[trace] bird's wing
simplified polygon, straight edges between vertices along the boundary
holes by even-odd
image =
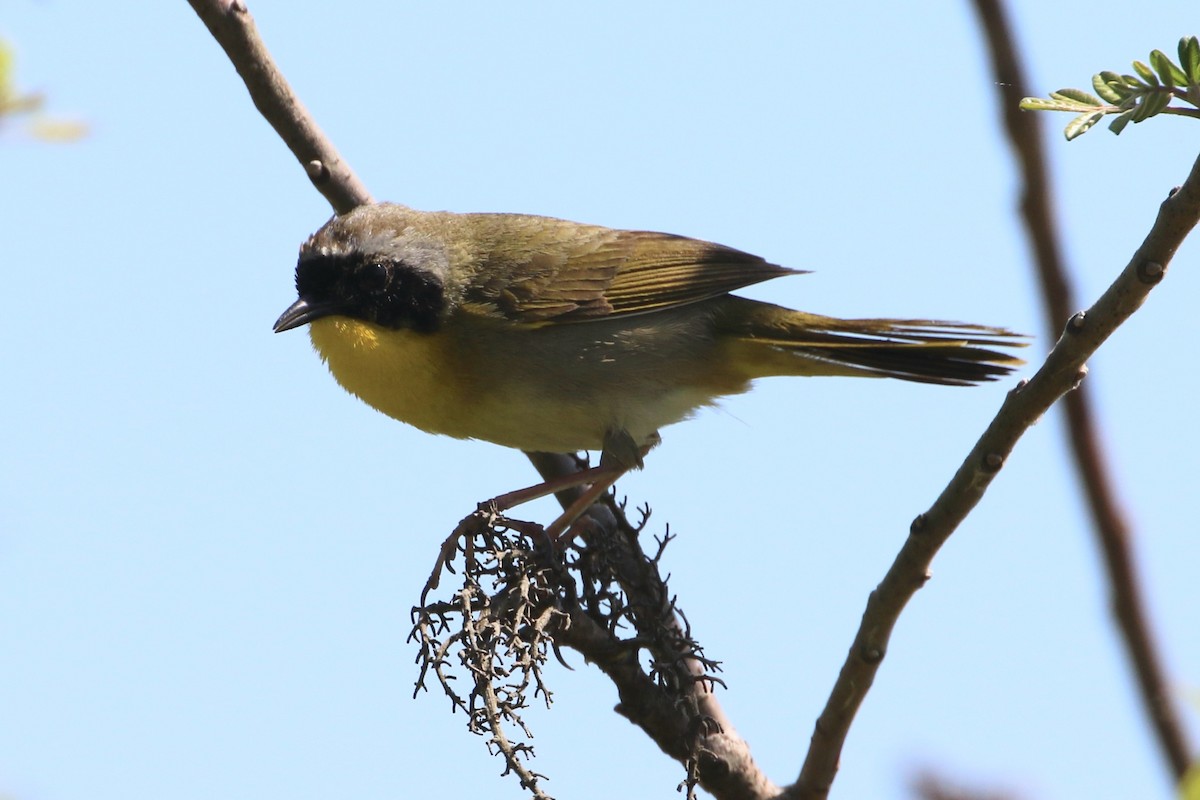
[[[463,301],[514,321],[539,324],[584,321],[664,310],[719,296],[738,288],[799,271],[772,264],[762,258],[734,249],[690,238],[661,233],[615,230],[535,218],[524,238],[523,258],[518,262],[494,256],[483,264]]]

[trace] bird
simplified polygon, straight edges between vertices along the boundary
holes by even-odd
[[[600,466],[585,474],[593,501],[627,470],[642,467],[645,455],[660,441],[660,430],[727,396],[746,392],[757,379],[774,376],[886,377],[940,385],[971,385],[1007,376],[1023,360],[997,349],[1023,346],[1023,337],[1004,328],[926,319],[843,319],[800,311],[731,294],[742,287],[802,272],[731,247],[673,234],[612,228],[529,214],[420,211],[397,203],[370,203],[333,217],[302,244],[295,272],[297,298],[274,323],[275,333],[308,325],[312,345],[341,387],[384,414],[430,433],[485,441],[530,452],[601,451]],[[505,496],[520,503],[532,490],[554,491],[543,484]],[[550,528],[559,536],[573,521],[558,519]]]

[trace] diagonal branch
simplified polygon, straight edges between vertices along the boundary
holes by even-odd
[[[1112,607],[1128,654],[1132,662],[1145,709],[1176,782],[1184,776],[1192,753],[1170,695],[1166,675],[1155,642],[1136,570],[1131,528],[1118,501],[1087,390],[1071,392],[1065,400],[1069,444],[1087,500],[1108,576]],[[1048,326],[1053,336],[1071,313],[1071,288],[1059,238],[1049,175],[1046,168],[1039,115],[1018,110],[1021,98],[1030,95],[1003,4],[997,0],[973,0],[991,51],[992,67],[997,83],[1004,121],[1017,159],[1023,183],[1020,206],[1042,287]]]
[[[644,731],[666,754],[685,765],[694,758],[699,784],[717,798],[732,800],[763,800],[777,796],[780,790],[755,763],[748,744],[739,736],[714,693],[705,665],[692,653],[653,652],[665,661],[675,658],[676,689],[668,691],[647,675],[639,662],[637,652],[583,613],[572,613],[572,624],[562,633],[562,642],[581,653],[615,684],[621,701],[615,710]],[[637,531],[611,493],[589,510],[588,519],[596,528],[584,534],[589,547],[605,549],[631,608],[643,609],[635,621],[638,633],[644,637],[656,626],[663,626],[685,641],[691,638],[677,616],[673,601],[658,570],[657,559],[646,556]],[[570,456],[532,452],[527,456],[546,478],[577,468]],[[575,488],[557,496],[565,509],[580,490]],[[712,729],[699,732],[695,729],[697,718],[713,721]],[[700,743],[701,754],[695,759],[690,744]],[[661,646],[648,645],[650,651],[662,650]],[[681,693],[692,707],[681,702]]]
[[[909,598],[928,580],[932,558],[980,499],[1024,432],[1038,420],[1058,398],[1071,391],[1086,374],[1085,360],[1136,310],[1165,275],[1167,265],[1188,233],[1200,222],[1200,159],[1196,160],[1185,182],[1164,201],[1149,234],[1120,275],[1088,311],[1075,314],[1037,374],[1010,392],[1003,405],[946,488],[928,511],[914,519],[908,538],[883,580],[870,596],[856,637],[825,707],[817,721],[810,748],[796,784],[784,793],[789,798],[826,798],[837,769],[839,756],[851,723],[875,677],[886,652],[891,632]]]

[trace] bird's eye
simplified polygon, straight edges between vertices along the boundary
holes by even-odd
[[[389,270],[385,264],[378,262],[372,262],[365,265],[360,274],[359,279],[363,288],[369,291],[377,291],[386,287],[388,282]]]

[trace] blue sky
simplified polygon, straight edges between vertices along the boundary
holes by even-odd
[[[416,697],[408,615],[445,533],[480,500],[534,479],[522,455],[488,444],[431,437],[374,413],[335,386],[299,332],[275,336],[270,324],[291,301],[295,249],[330,211],[252,105],[230,65],[186,3],[108,4],[65,1],[9,4],[0,33],[17,47],[19,84],[49,94],[51,111],[88,120],[92,135],[75,145],[47,146],[10,128],[0,132],[4,299],[0,463],[0,795],[27,800],[473,796],[521,798],[520,789],[436,693]],[[535,212],[613,226],[663,230],[719,241],[816,274],[771,282],[745,293],[823,314],[945,317],[1035,332],[1034,360],[1048,347],[1015,209],[1016,187],[978,31],[967,4],[750,4],[346,3],[336,8],[263,0],[249,5],[288,79],[375,195],[426,209]],[[664,562],[700,642],[725,666],[724,706],[776,782],[792,781],[869,592],[999,405],[1009,383],[962,391],[881,381],[776,379],[664,433],[664,445],[618,489],[678,535]],[[909,775],[925,767],[970,785],[1013,789],[1030,798],[1171,796],[1112,626],[1091,536],[1054,412],[1025,436],[987,496],[935,562],[933,579],[911,604],[847,744],[833,798],[906,798]],[[1093,359],[1090,378],[1123,500],[1137,526],[1141,567],[1169,668],[1195,734],[1200,645],[1196,630],[1198,379],[1188,359],[1199,280],[1195,241],[1187,242],[1145,308]],[[1046,116],[1047,138],[1081,307],[1091,302],[1129,259],[1169,188],[1185,176],[1200,143],[1195,121],[1172,119],[1063,142],[1064,116]],[[616,692],[576,656],[573,671],[553,669],[554,709],[531,714],[540,769],[558,798],[671,796],[683,772],[612,710]],[[1123,4],[1014,2],[1012,11],[1038,93],[1078,85],[1195,32],[1192,3]]]

